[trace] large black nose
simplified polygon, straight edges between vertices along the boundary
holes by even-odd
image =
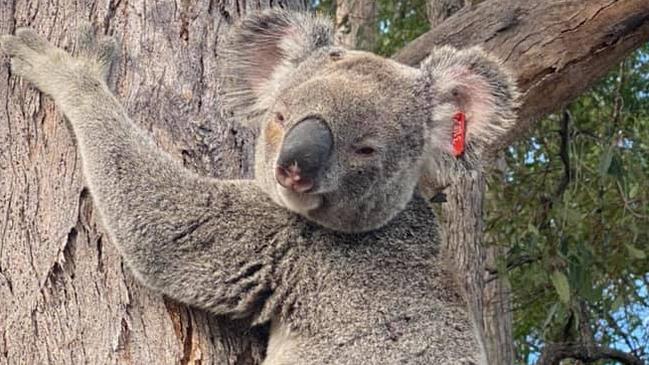
[[[314,118],[309,118],[300,122],[290,129],[285,136],[278,159],[275,175],[279,184],[288,189],[301,193],[310,191],[313,187],[318,176],[331,153],[333,146],[333,138],[330,130],[322,120]]]

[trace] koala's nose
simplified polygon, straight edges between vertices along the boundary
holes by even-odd
[[[303,177],[301,173],[300,169],[294,165],[287,168],[280,166],[277,167],[276,172],[276,179],[280,185],[288,189],[298,192],[303,193],[307,192],[313,188],[314,184],[313,179],[307,177]]]
[[[316,180],[332,151],[333,139],[331,132],[323,121],[315,118],[310,118],[302,121],[289,130],[286,134],[279,154],[275,176],[278,183],[285,188],[302,193],[310,191],[314,186]]]

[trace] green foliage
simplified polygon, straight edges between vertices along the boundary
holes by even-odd
[[[426,0],[420,0],[394,1],[392,0],[378,0],[378,17],[379,37],[375,51],[379,55],[390,56],[413,39],[429,30],[430,26],[426,16]]]
[[[377,0],[377,20],[376,24],[378,37],[376,45],[373,50],[373,52],[387,57],[392,55],[410,41],[429,30],[430,27],[426,15],[426,0],[406,0],[402,1],[386,0]],[[326,14],[335,15],[335,0],[315,0],[311,2],[317,11]]]
[[[648,303],[649,259],[649,130],[649,45],[639,50],[589,92],[571,104],[566,112],[549,116],[539,123],[530,138],[511,146],[506,154],[507,168],[503,175],[492,179],[489,192],[487,224],[491,243],[505,246],[508,252],[506,262],[526,262],[508,272],[514,295],[515,333],[521,362],[526,364],[544,341],[564,341],[578,338],[577,329],[579,321],[587,321],[598,342],[649,356]],[[586,303],[587,312],[576,310],[581,303]]]

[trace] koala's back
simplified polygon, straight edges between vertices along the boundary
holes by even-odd
[[[342,234],[323,229],[306,222],[297,222],[297,227],[288,234],[290,248],[278,262],[276,286],[264,311],[273,313],[274,327],[266,364],[461,364],[477,363],[479,352],[473,329],[462,301],[438,257],[438,240],[433,214],[424,199],[415,198],[404,212],[380,230],[362,234]]]

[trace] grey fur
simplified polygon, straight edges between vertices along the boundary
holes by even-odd
[[[76,58],[53,46],[29,29],[20,29],[15,36],[0,37],[1,48],[10,56],[13,71],[53,98],[70,122],[82,155],[83,171],[105,228],[135,275],[148,287],[188,304],[204,308],[216,314],[248,319],[253,326],[273,323],[266,364],[474,364],[481,361],[481,350],[462,302],[438,257],[435,218],[415,189],[420,177],[434,175],[439,182],[450,172],[436,170],[451,163],[479,169],[481,149],[512,125],[515,89],[498,63],[478,50],[460,51],[444,48],[433,54],[419,70],[368,53],[343,50],[332,45],[330,28],[324,20],[308,15],[269,11],[250,16],[237,27],[229,41],[222,92],[232,113],[260,127],[255,181],[221,181],[195,175],[155,147],[150,138],[132,123],[104,82],[115,46],[111,40],[94,41],[85,31],[81,37],[85,50]],[[283,133],[306,116],[321,116],[333,133],[335,149],[315,194],[297,194],[284,190],[274,181],[273,172]],[[458,108],[477,116],[466,159],[456,160],[449,155],[449,113]],[[357,156],[355,147],[370,145],[378,152],[370,156]],[[256,50],[275,50],[255,57]]]

